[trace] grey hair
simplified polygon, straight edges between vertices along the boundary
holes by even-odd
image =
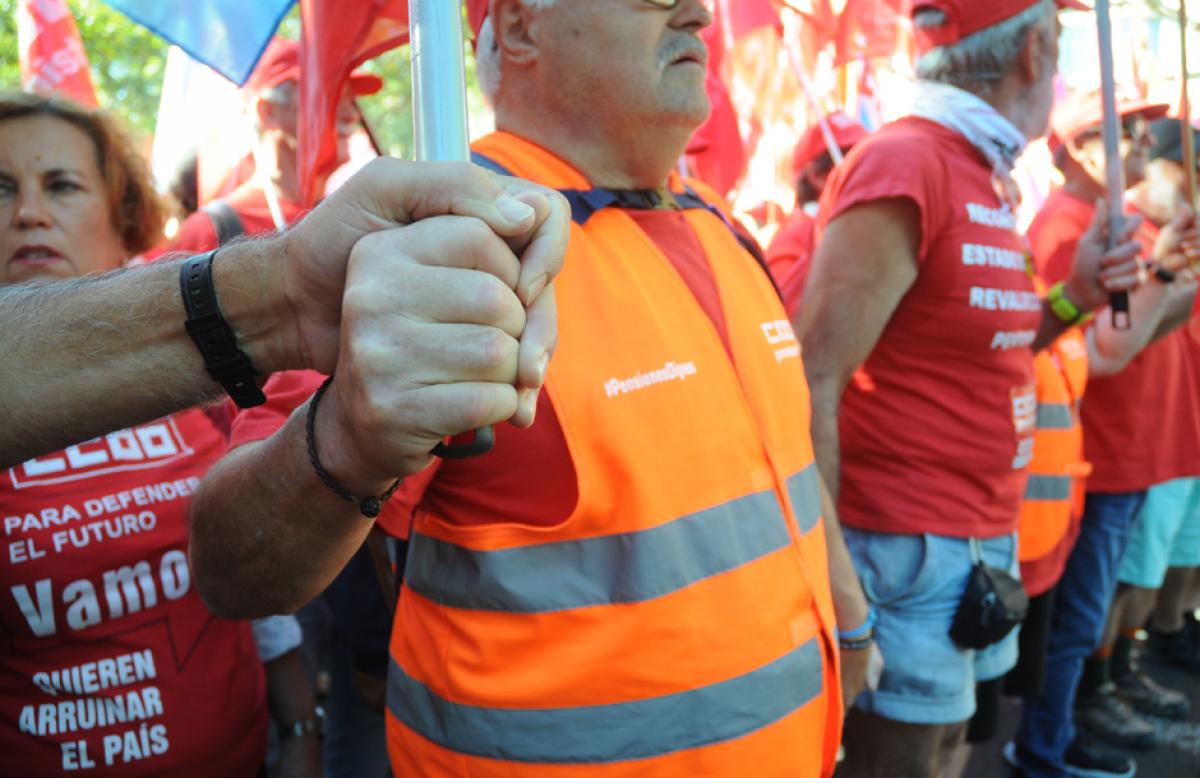
[[[493,104],[499,92],[501,77],[500,63],[501,57],[490,12],[482,24],[478,35],[476,51],[477,76],[481,90],[489,102]],[[520,0],[525,7],[535,10],[543,10],[556,4],[559,0]]]
[[[970,35],[953,45],[937,47],[921,56],[916,63],[916,73],[920,79],[950,84],[978,94],[986,94],[1012,70],[1030,32],[1039,27],[1050,36],[1054,36],[1057,11],[1055,0],[1041,0],[1018,14]],[[942,11],[934,8],[917,8],[913,15],[915,26],[922,29],[935,29],[945,24],[946,16]]]

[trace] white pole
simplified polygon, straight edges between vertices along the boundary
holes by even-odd
[[[1123,222],[1123,200],[1125,188],[1124,170],[1120,154],[1120,123],[1116,105],[1111,26],[1109,0],[1096,0],[1095,7],[1097,22],[1103,114],[1102,128],[1106,160],[1108,223],[1108,244],[1110,249],[1116,245]],[[1119,292],[1111,294],[1110,301],[1114,329],[1129,329],[1131,322],[1128,292]]]

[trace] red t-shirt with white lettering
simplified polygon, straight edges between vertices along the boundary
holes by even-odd
[[[568,518],[578,499],[575,470],[555,410],[546,393],[539,395],[536,423],[525,431],[504,423],[495,427],[495,444],[489,455],[467,460],[438,460],[430,468],[406,479],[378,518],[382,529],[398,537],[407,537],[413,510],[421,502],[452,522],[463,524],[518,522],[523,524],[553,526]],[[628,211],[668,258],[728,345],[724,318],[714,278],[699,240],[683,215],[671,210]],[[273,375],[264,388],[268,401],[263,405],[242,411],[234,418],[231,445],[235,446],[267,438],[281,427],[290,414],[311,396],[324,377],[312,372],[296,372]]]
[[[202,411],[189,411],[74,446],[0,472],[0,521],[4,522],[0,566],[0,775],[47,776],[71,772],[102,775],[256,775],[265,754],[267,714],[263,673],[248,622],[219,619],[208,611],[196,590],[187,559],[187,508],[200,479],[225,450],[225,440]]]
[[[1023,241],[1016,232],[1011,208],[999,199],[986,160],[961,135],[927,120],[911,117],[894,122],[857,145],[831,176],[824,192],[817,227],[818,243],[826,225],[855,206],[885,199],[907,199],[919,213],[918,277],[893,314],[870,356],[845,392],[839,412],[841,459],[839,507],[842,522],[869,531],[987,537],[1015,532],[1037,414],[1031,344],[1041,319],[1041,304],[1026,266]],[[860,303],[847,298],[842,304],[852,308]]]
[[[1086,458],[1094,467],[1086,485],[1089,492],[1115,493],[1139,491],[1172,478],[1200,475],[1200,389],[1194,364],[1200,356],[1184,326],[1145,347],[1117,376],[1090,379],[1081,410]],[[1090,222],[1096,206],[1060,189],[1044,204],[1030,228],[1030,239],[1038,266],[1047,268],[1052,282],[1063,279],[1069,272],[1076,245]],[[1137,236],[1146,257],[1150,256],[1159,230],[1146,218]]]

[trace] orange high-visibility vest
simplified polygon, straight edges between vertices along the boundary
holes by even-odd
[[[1081,514],[1085,479],[1091,468],[1083,459],[1083,434],[1079,413],[1079,405],[1086,387],[1088,372],[1087,346],[1083,332],[1078,328],[1072,328],[1060,336],[1052,345],[1035,356],[1038,408],[1033,458],[1029,468],[1029,478],[1021,508],[1019,530],[1019,559],[1023,562],[1037,560],[1055,550],[1067,535],[1072,517]]]
[[[633,776],[818,776],[831,774],[840,737],[841,705],[818,478],[809,434],[809,401],[797,342],[767,274],[744,252],[721,219],[702,208],[684,212],[709,257],[727,325],[730,351],[671,263],[625,212],[608,207],[573,227],[565,268],[556,285],[560,342],[545,383],[576,471],[579,500],[569,519],[554,527],[513,524],[454,525],[424,505],[415,512],[406,575],[390,647],[387,731],[393,768],[401,776],[535,776],[539,778]],[[516,174],[558,189],[589,189],[583,176],[540,147],[505,133],[479,141],[476,150]]]

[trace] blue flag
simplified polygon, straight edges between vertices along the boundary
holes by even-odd
[[[194,59],[206,64],[240,86],[246,81],[283,17],[296,0],[189,0],[185,2],[165,2],[161,0],[105,0],[108,4],[188,53]]]

